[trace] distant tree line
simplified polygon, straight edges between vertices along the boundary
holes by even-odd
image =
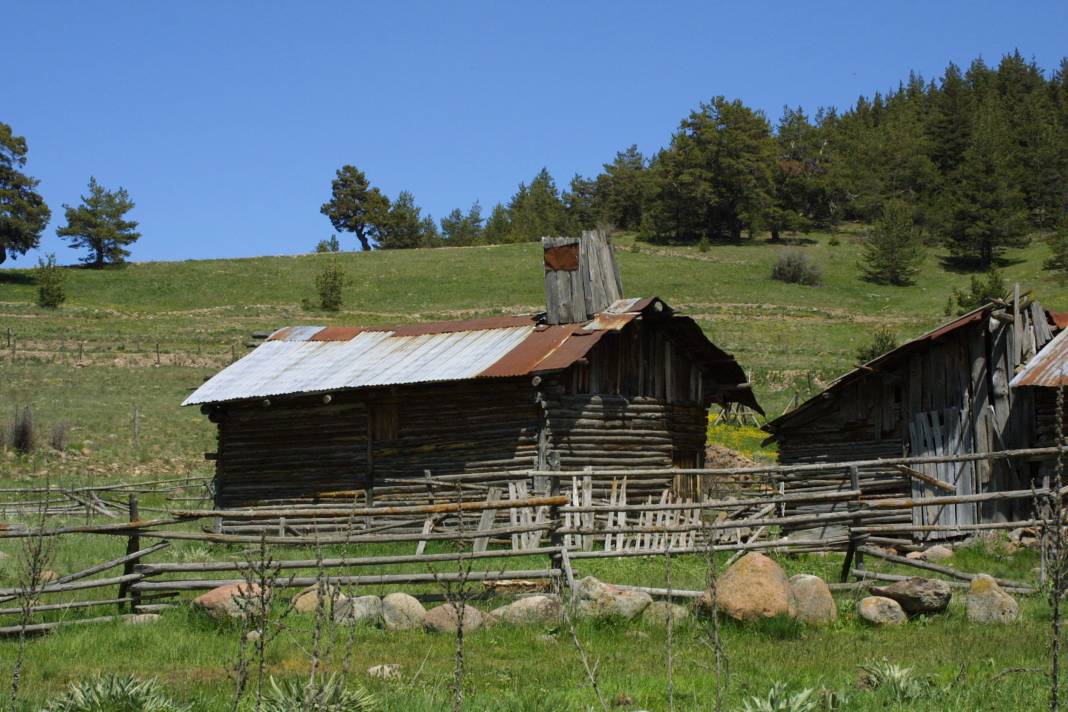
[[[1009,248],[1025,245],[1032,230],[1062,231],[1068,208],[1068,58],[1049,75],[1014,51],[993,68],[978,58],[965,71],[951,63],[935,82],[913,74],[893,91],[860,97],[848,111],[822,108],[810,116],[801,108],[786,108],[774,127],[763,113],[721,96],[701,104],[681,121],[666,147],[646,157],[634,145],[620,152],[593,178],[577,175],[561,190],[545,168],[483,218],[480,205],[454,210],[438,224],[421,214],[409,192],[392,202],[369,184],[363,173],[348,165],[338,172],[331,201],[322,207],[336,228],[354,233],[365,249],[519,242],[601,226],[633,231],[649,242],[692,244],[738,241],[767,233],[776,241],[788,232],[827,229],[845,220],[876,223],[875,237],[888,243],[870,251],[866,274],[877,282],[906,283],[916,264],[908,259],[883,271],[877,253],[893,255],[917,240],[944,245],[952,257],[985,269]]]

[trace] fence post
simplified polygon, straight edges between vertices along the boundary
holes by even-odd
[[[120,585],[118,596],[119,600],[125,598],[128,591],[130,598],[130,610],[136,613],[140,603],[140,593],[136,589],[130,590],[129,583],[125,582]],[[129,512],[129,521],[133,523],[139,521],[139,510],[138,497],[136,493],[131,493],[128,500]],[[128,537],[126,554],[130,555],[140,550],[140,538],[137,530],[132,530]],[[134,573],[136,561],[131,560],[124,563],[123,576]],[[121,611],[122,605],[121,601],[118,605]]]
[[[853,530],[860,522],[859,514],[861,507],[860,502],[849,502],[849,511],[857,513],[852,519],[848,520],[849,534],[849,542],[840,578],[843,584],[847,581],[855,560],[856,569],[863,569],[863,554],[859,549],[867,535],[856,535]],[[849,472],[851,489],[860,490],[859,475],[859,470],[857,466],[849,466]]]

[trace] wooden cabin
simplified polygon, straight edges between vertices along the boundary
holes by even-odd
[[[1057,328],[1052,317],[1035,301],[1019,298],[1011,302],[991,303],[959,317],[841,376],[822,392],[764,427],[778,445],[780,464],[849,462],[882,458],[986,452],[1031,446],[1035,439],[1035,411],[1031,392],[1008,387],[1016,372],[1051,341]],[[917,465],[914,469],[886,466],[861,469],[860,486],[866,496],[932,496],[952,493],[929,483],[933,479],[947,484],[958,495],[1029,487],[1035,471],[1030,464],[1017,461]],[[1024,514],[1030,502],[1014,500],[1005,502],[969,503],[887,514],[883,523],[904,522],[945,525],[1010,520]],[[786,484],[787,491],[850,486],[847,474],[835,481],[797,479]],[[797,514],[842,509],[842,505],[812,505],[792,510]],[[813,532],[825,536],[827,528]]]
[[[588,466],[661,468],[703,466],[707,409],[713,403],[740,403],[759,409],[742,369],[731,356],[710,343],[694,320],[678,314],[659,298],[625,299],[610,241],[598,232],[579,237],[543,240],[547,308],[543,314],[385,327],[294,327],[277,330],[263,344],[204,383],[182,405],[198,405],[218,427],[215,487],[217,505],[227,507],[290,499],[315,500],[330,492],[363,490],[371,501],[377,488],[448,474],[556,469],[573,470]]]
[[[1056,446],[1058,439],[1057,408],[1058,391],[1065,389],[1065,400],[1068,401],[1068,314],[1059,313],[1050,315],[1062,331],[1023,367],[1010,383],[1010,387],[1018,397],[1031,404],[1033,411],[1033,433],[1031,441],[1033,447],[1045,447]],[[1045,458],[1038,466],[1036,477],[1042,480],[1052,474],[1053,461]],[[1062,401],[1060,436],[1062,440],[1068,433],[1068,402]]]

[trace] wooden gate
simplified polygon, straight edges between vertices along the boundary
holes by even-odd
[[[946,456],[969,453],[974,450],[974,436],[968,419],[962,419],[962,412],[957,407],[948,409],[917,413],[909,426],[911,446],[909,454],[915,457],[934,456]],[[912,497],[944,496],[948,494],[976,494],[974,466],[970,461],[941,463],[918,464],[913,467],[925,477],[912,477]],[[978,523],[976,503],[964,503],[913,508],[913,524],[947,525]],[[953,536],[953,532],[931,532],[927,538],[945,538]]]

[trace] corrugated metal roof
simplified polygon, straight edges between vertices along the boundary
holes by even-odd
[[[1068,385],[1068,338],[1068,330],[1063,330],[1039,351],[1011,381],[1010,387],[1043,387],[1054,388],[1064,385]]]
[[[600,316],[588,323],[550,326],[539,324],[534,316],[510,316],[385,327],[334,327],[308,326],[280,328],[250,354],[222,370],[188,397],[183,406],[290,394],[309,393],[378,386],[515,376],[565,369],[587,354],[605,333],[621,329],[659,300],[653,299],[623,299],[614,303]]]

